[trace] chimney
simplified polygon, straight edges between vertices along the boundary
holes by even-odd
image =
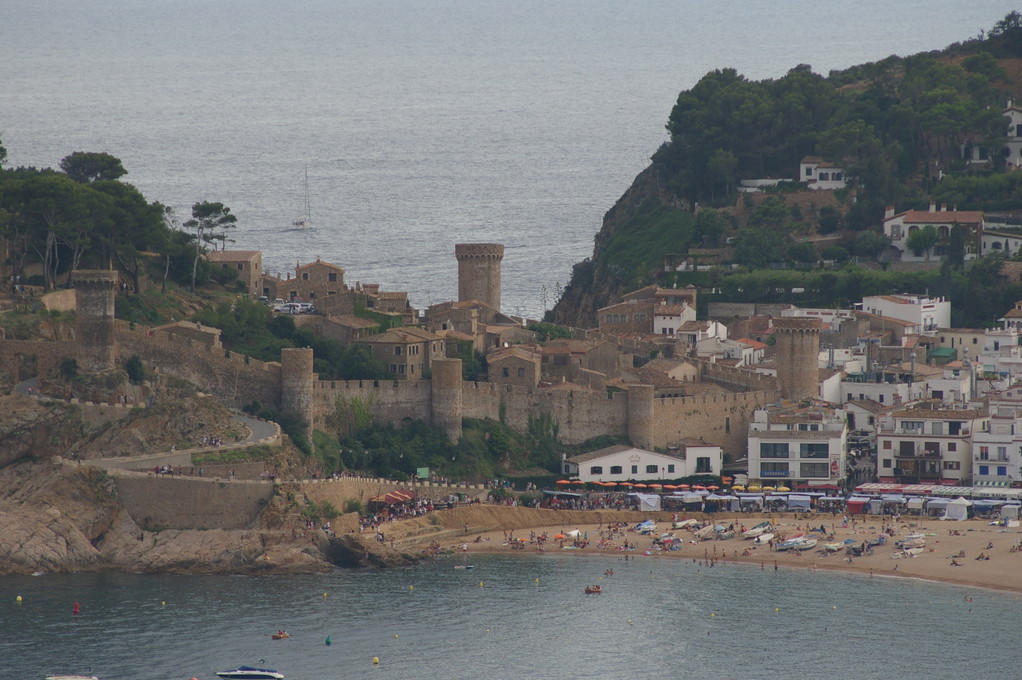
[[[895,212],[895,207],[890,205],[885,207],[884,219],[888,219],[894,216]]]
[[[937,206],[935,202],[931,200],[929,207],[929,213],[933,213],[937,212]]]

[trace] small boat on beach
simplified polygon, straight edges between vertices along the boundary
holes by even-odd
[[[693,519],[688,519],[672,523],[672,529],[676,530],[688,528],[698,524],[697,520]]]
[[[772,525],[770,521],[765,521],[758,524],[742,533],[742,539],[754,539],[764,533],[771,528]]]
[[[92,675],[87,676],[85,675],[48,675],[45,680],[99,680],[96,676]]]
[[[782,541],[777,542],[774,547],[775,550],[780,551],[787,551],[795,548],[804,537],[799,535]]]
[[[892,559],[901,559],[914,557],[924,552],[924,548],[920,547],[909,548],[898,551],[892,554]]]
[[[216,673],[217,676],[226,680],[283,680],[284,675],[273,669],[262,668],[246,666],[239,666],[237,668]]]
[[[814,538],[803,538],[796,543],[791,549],[792,551],[799,552],[812,549],[816,547],[818,540]]]
[[[729,540],[735,537],[736,533],[734,530],[728,530],[721,532],[717,532],[716,536],[717,540]]]
[[[756,536],[753,540],[756,545],[766,545],[776,536],[772,533],[761,533],[760,535]]]
[[[709,540],[713,539],[716,532],[714,525],[707,525],[699,529],[693,533],[694,538],[701,540]]]

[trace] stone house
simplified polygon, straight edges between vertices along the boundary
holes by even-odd
[[[487,357],[489,382],[535,387],[539,384],[541,375],[541,354],[532,348],[517,346],[492,351]]]
[[[564,380],[586,385],[590,380],[578,380],[578,374],[580,370],[594,371],[610,378],[618,376],[617,349],[611,342],[591,340],[576,340],[560,339],[552,341],[543,347],[541,360],[543,379],[547,381],[557,381]]]
[[[205,258],[211,265],[225,270],[231,269],[237,272],[238,280],[244,284],[246,292],[254,296],[261,295],[260,284],[262,276],[262,260],[261,251],[212,251],[205,254]]]
[[[600,332],[623,335],[673,334],[682,323],[695,319],[697,289],[690,285],[681,289],[666,289],[650,285],[622,295],[622,302],[602,308],[597,312],[597,321]],[[659,323],[657,319],[658,311],[660,315]]]
[[[272,300],[278,298],[286,300],[304,300],[311,301],[315,304],[318,299],[349,292],[344,283],[344,268],[318,259],[314,262],[297,266],[293,276],[289,272],[286,279],[269,276],[262,277],[262,294]]]
[[[415,327],[403,327],[388,330],[381,334],[365,339],[370,346],[373,358],[382,361],[387,367],[388,372],[399,380],[418,380],[423,378],[430,367],[432,360],[445,358],[446,342],[443,338],[429,331]]]

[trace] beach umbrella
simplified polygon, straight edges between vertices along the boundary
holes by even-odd
[[[634,486],[633,485],[632,483],[628,482],[623,482],[619,484],[619,486],[630,487]]]
[[[554,541],[555,540],[563,540],[567,538],[563,533],[558,533],[553,536]]]
[[[689,489],[690,487],[690,485],[686,484],[682,484],[677,486],[677,488],[682,489]]]
[[[777,486],[777,491],[782,492],[788,492],[792,489],[786,486],[779,486],[778,488]]]
[[[571,483],[570,480],[557,480],[555,483],[558,485],[566,485]]]
[[[755,485],[749,485],[746,489],[750,492],[758,492],[763,490],[762,486],[757,485],[753,484]]]
[[[641,483],[637,483],[632,486],[635,488],[648,488],[646,484]]]
[[[745,486],[743,485],[733,485],[732,488],[733,491],[743,491],[745,490]]]
[[[602,484],[604,485],[602,486],[609,487],[614,487],[618,486],[618,484],[614,482],[607,482]]]
[[[768,491],[775,491],[775,488],[771,486],[763,486],[761,490],[765,492]]]
[[[572,484],[582,485],[586,483],[585,482],[581,480],[572,480],[571,483]]]
[[[702,485],[694,485],[692,488],[695,490],[706,490],[706,487]]]
[[[706,489],[711,490],[718,490],[720,487],[716,485],[710,485],[706,487]]]
[[[665,488],[663,485],[659,484],[651,484],[647,486],[652,489],[658,489]]]

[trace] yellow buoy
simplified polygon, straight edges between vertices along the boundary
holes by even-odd
[[[410,584],[409,589],[410,591],[414,590],[414,586],[411,586]]]
[[[715,617],[715,613],[711,613],[710,615],[712,617],[710,618]]]
[[[22,601],[22,596],[18,595],[16,598],[16,602],[21,603]]]
[[[161,601],[161,606],[166,606],[166,602],[165,601]]]
[[[480,580],[479,587],[484,587],[484,583],[481,581]]]
[[[379,664],[379,658],[377,657],[373,657],[373,661],[372,659],[373,664]]]
[[[325,598],[327,597],[327,593],[325,591],[323,594],[324,599]]]
[[[775,608],[775,613],[779,612],[779,608]]]
[[[627,622],[629,625],[632,625],[632,620],[631,619],[627,620]]]
[[[832,609],[836,609],[837,608],[835,604],[833,607],[832,605]]]
[[[395,639],[398,639],[400,635],[396,634],[394,636]]]

